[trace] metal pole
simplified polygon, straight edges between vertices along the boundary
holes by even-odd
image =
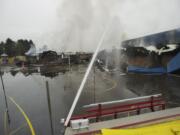
[[[95,64],[94,66],[94,103],[96,103],[96,95],[95,91],[96,93],[95,88],[96,90],[95,84],[96,86],[95,79]]]
[[[106,102],[97,103],[83,106],[84,108],[95,107],[99,105],[99,104],[104,105],[109,105],[113,104],[124,103],[129,101],[133,101],[142,100],[148,99],[152,97],[157,98],[155,97],[160,97],[163,95],[161,94],[154,94],[156,95],[151,95],[147,96],[137,97],[128,99],[118,100]]]
[[[10,123],[10,119],[8,105],[7,98],[4,84],[1,72],[1,69],[0,72],[0,76],[3,90],[5,100],[5,104],[6,110],[5,110],[7,115],[8,125],[9,127]]]
[[[8,106],[7,98],[5,89],[3,80],[2,75],[0,72],[1,81],[3,89],[4,96],[5,98],[5,102],[6,110],[8,117],[8,122],[10,123],[9,113]]]
[[[70,63],[71,65],[70,57],[70,53],[69,55],[69,71],[71,71],[71,66]]]
[[[51,131],[51,135],[54,135],[54,131],[53,127],[52,118],[51,105],[50,95],[49,90],[49,84],[47,80],[46,82],[46,87],[47,95],[48,107],[50,120]]]

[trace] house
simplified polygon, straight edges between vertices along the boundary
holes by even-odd
[[[145,72],[146,68],[148,72],[151,71],[152,68],[154,73],[154,69],[162,69],[163,73],[164,73],[164,69],[166,69],[168,64],[171,60],[173,58],[180,52],[180,29],[175,29],[173,30],[167,31],[141,37],[124,41],[121,44],[123,48],[122,53],[122,54],[126,56],[126,63],[129,68],[127,69],[130,69],[135,72],[140,69]],[[141,69],[144,68],[143,70]]]
[[[76,55],[78,56],[79,62],[80,63],[89,62],[91,60],[93,53],[79,52],[77,52]]]
[[[78,64],[79,63],[78,59],[79,59],[77,54],[75,53],[77,52],[63,52],[61,55],[62,63],[65,64]]]
[[[21,55],[19,56],[15,56],[14,59],[14,64],[18,65],[16,66],[21,66],[25,64],[27,64],[27,60],[26,56]]]
[[[8,64],[8,55],[6,53],[2,53],[4,54],[1,54],[1,64],[4,64],[2,65],[7,64]]]
[[[44,52],[39,54],[39,62],[41,63],[45,63],[43,64],[55,62],[58,60],[58,56],[56,52],[54,51],[48,50],[50,51],[44,51]]]

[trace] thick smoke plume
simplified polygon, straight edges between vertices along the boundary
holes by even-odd
[[[180,0],[64,0],[59,3],[57,11],[58,20],[54,29],[51,33],[46,34],[46,39],[47,43],[53,48],[59,51],[92,51],[94,50],[103,31],[108,23],[110,24],[108,32],[106,36],[103,44],[103,48],[110,48],[113,46],[120,47],[121,41],[126,39],[133,38],[150,34],[180,27],[180,18],[179,14],[180,6]]]

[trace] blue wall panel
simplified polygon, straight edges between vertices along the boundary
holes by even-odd
[[[139,73],[154,74],[165,74],[167,72],[165,68],[161,67],[149,68],[142,67],[132,66],[128,66],[127,71],[130,72]]]
[[[168,64],[167,67],[167,72],[170,73],[174,72],[180,69],[180,52],[173,58],[172,59]]]

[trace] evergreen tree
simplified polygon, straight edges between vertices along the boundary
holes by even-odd
[[[28,40],[30,41],[26,40],[20,39],[16,42],[9,38],[5,41],[7,42],[0,42],[0,55],[4,53],[6,53],[8,56],[13,57],[11,56],[25,55],[25,54],[30,48],[32,43],[33,44],[34,44],[32,40]]]
[[[0,55],[4,53],[4,48],[5,44],[6,43],[2,42],[0,44]]]
[[[15,47],[16,43],[11,39],[9,37],[6,41],[4,48],[4,53],[5,53],[9,56],[15,56]]]

